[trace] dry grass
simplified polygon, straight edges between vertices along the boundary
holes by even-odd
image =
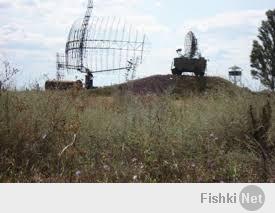
[[[116,94],[106,97],[92,95],[83,91],[70,91],[66,92],[4,92],[0,97],[0,182],[7,182],[264,182],[270,179],[263,179],[262,159],[255,151],[249,148],[255,141],[255,131],[251,119],[251,105],[253,105],[255,116],[259,116],[268,99],[273,107],[275,98],[271,96],[252,94],[243,90],[231,96],[222,92],[216,92],[211,94],[177,97],[170,95],[155,95],[139,96],[126,94],[122,95]],[[272,116],[271,125],[266,134],[265,142],[271,144],[274,140],[274,116]]]

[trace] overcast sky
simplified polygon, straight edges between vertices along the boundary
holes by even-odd
[[[199,47],[202,55],[209,59],[208,75],[215,75],[227,78],[228,67],[236,64],[244,69],[245,73],[243,83],[253,89],[258,89],[260,85],[250,77],[249,55],[251,50],[252,42],[257,36],[257,29],[264,18],[266,10],[275,8],[274,0],[192,0],[188,1],[184,0],[95,0],[94,14],[98,16],[111,16],[122,17],[145,31],[150,41],[150,50],[147,54],[143,65],[139,67],[137,74],[140,77],[158,74],[169,74],[172,59],[175,55],[175,50],[184,46],[184,36],[190,30],[194,31],[199,41]],[[55,60],[56,52],[64,51],[66,39],[72,23],[78,18],[82,17],[88,0],[11,0],[0,0],[0,56],[10,60],[13,64],[21,69],[21,74],[17,77],[16,82],[19,87],[29,84],[36,80],[43,84],[43,75],[47,74],[50,78],[55,78],[56,69]],[[96,85],[100,86],[123,81],[123,77],[113,74],[104,77],[100,76],[96,77]],[[67,75],[71,79],[75,73]],[[82,75],[77,76],[82,79]]]

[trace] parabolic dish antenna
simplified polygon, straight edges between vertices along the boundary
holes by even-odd
[[[192,58],[197,54],[198,50],[198,44],[197,39],[194,34],[194,33],[190,31],[186,36],[185,39],[185,46],[184,44],[185,50],[185,57],[190,58]]]

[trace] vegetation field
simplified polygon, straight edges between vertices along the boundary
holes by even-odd
[[[2,92],[0,96],[0,182],[159,182],[272,182],[274,176],[273,165],[274,159],[275,123],[274,116],[275,96],[267,93],[253,93],[247,90],[238,88],[225,81],[217,79],[213,79],[208,82],[209,88],[203,91],[185,88],[180,82],[161,93],[137,94],[128,90],[114,87],[89,91],[80,90],[62,91],[44,91]]]

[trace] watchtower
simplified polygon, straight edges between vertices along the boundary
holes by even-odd
[[[243,70],[239,67],[235,65],[235,66],[229,68],[229,80],[236,85],[237,85],[241,86],[242,84],[242,74]]]

